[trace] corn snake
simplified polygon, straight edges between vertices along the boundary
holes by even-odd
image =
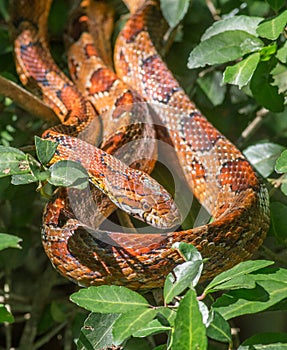
[[[24,43],[18,43],[25,32],[18,22],[15,49],[20,75],[24,84],[32,77],[41,90],[43,98],[58,114],[64,128],[46,132],[45,137],[52,137],[61,143],[66,133],[71,135],[82,123],[81,134],[86,142],[95,143],[100,128],[92,104],[101,115],[108,104],[111,109],[120,98],[131,105],[144,100],[150,103],[162,125],[168,129],[170,139],[176,151],[188,183],[199,200],[215,218],[213,222],[200,227],[183,231],[140,235],[103,231],[96,228],[100,221],[97,210],[88,215],[86,210],[92,206],[84,202],[76,190],[60,190],[54,199],[49,202],[45,210],[43,226],[43,245],[51,261],[58,271],[68,278],[82,285],[117,284],[136,289],[149,289],[162,286],[165,276],[182,258],[171,247],[174,242],[183,241],[191,243],[198,247],[204,256],[210,258],[204,270],[204,278],[209,278],[215,274],[251,256],[254,250],[261,244],[269,226],[268,203],[266,190],[243,155],[202,116],[178,84],[159,56],[151,40],[153,18],[157,23],[160,14],[157,2],[147,0],[139,9],[131,2],[135,9],[118,38],[115,48],[115,64],[117,76],[111,72],[110,63],[104,54],[106,49],[98,50],[93,45],[99,41],[91,38],[85,28],[81,35],[70,30],[70,35],[73,39],[68,48],[68,58],[71,74],[78,88],[61,73],[57,77],[53,101],[49,100],[51,89],[50,82],[58,71],[48,53],[46,67],[39,67],[42,58],[29,53],[31,37],[24,37]],[[146,120],[135,121],[136,129],[126,130],[126,120],[116,133],[115,127],[103,120],[106,132],[102,148],[111,153],[116,151],[117,140],[124,134],[129,141],[135,133],[154,138],[154,131],[147,126],[140,125]],[[34,35],[35,46],[40,45],[47,54],[48,50],[44,26],[48,12],[49,4],[39,9],[35,5],[32,12],[40,14],[39,27]],[[92,197],[103,210],[106,215],[114,209],[99,190],[93,190]],[[78,199],[77,208],[83,211],[83,220],[79,221],[73,215],[72,197]],[[153,161],[134,165],[145,171],[152,171]],[[86,145],[74,138],[76,153]],[[23,17],[30,27],[31,17],[28,10]],[[156,149],[151,149],[148,158],[153,158]],[[74,19],[81,19],[86,27],[84,14]],[[103,62],[98,63],[98,55],[105,56]],[[61,104],[70,112],[62,113]],[[15,9],[15,18],[19,18],[19,9]],[[65,151],[65,143],[62,144],[61,156]],[[87,48],[81,58],[81,47]],[[72,196],[66,195],[66,191],[77,194]],[[66,156],[73,160],[73,153]],[[87,146],[88,154],[92,146]],[[67,95],[73,95],[72,101]],[[135,92],[127,86],[132,86]]]

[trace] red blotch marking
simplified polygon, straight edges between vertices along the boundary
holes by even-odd
[[[89,93],[92,94],[96,94],[100,92],[102,92],[109,91],[113,84],[117,79],[117,77],[107,68],[100,68],[94,72],[90,80],[91,84],[91,86],[89,89]]]
[[[122,32],[122,34],[126,41],[129,43],[134,41],[139,33],[144,30],[145,26],[145,22],[143,17],[141,16],[134,16],[136,17],[132,17],[128,23],[125,28]]]
[[[67,118],[74,118],[72,117],[80,118],[85,115],[85,104],[83,98],[73,86],[69,85],[65,85],[62,90],[59,91],[59,96],[69,112],[67,116]]]
[[[92,44],[86,44],[84,48],[85,54],[87,58],[89,58],[94,56],[98,57],[98,53],[94,45]]]
[[[149,87],[145,92],[152,97],[151,98],[167,103],[175,91],[181,90],[178,84],[171,73],[162,61],[158,55],[154,55],[147,58],[142,64],[142,68],[145,73],[142,78],[145,85]]]
[[[245,190],[249,188],[254,188],[258,186],[258,179],[255,174],[251,166],[246,159],[237,159],[236,160],[225,163],[221,170],[220,174],[218,178],[222,186],[226,186],[227,185],[231,187],[232,191],[241,191]]]
[[[116,108],[113,113],[113,119],[117,119],[125,112],[129,112],[132,110],[133,106],[134,99],[133,94],[129,91],[127,91],[119,97],[115,103]]]

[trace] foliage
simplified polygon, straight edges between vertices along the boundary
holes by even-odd
[[[255,168],[269,183],[271,202],[271,229],[264,245],[257,255],[261,259],[242,263],[216,277],[206,285],[199,281],[205,263],[196,249],[183,243],[175,247],[187,260],[167,277],[160,299],[150,295],[144,296],[123,287],[104,286],[79,289],[61,277],[52,269],[43,252],[40,235],[41,217],[46,198],[52,194],[53,186],[86,186],[87,178],[85,170],[75,162],[60,162],[51,167],[47,166],[57,145],[37,137],[48,125],[19,108],[0,87],[0,200],[0,242],[1,286],[0,322],[4,322],[0,334],[0,348],[39,349],[50,347],[62,349],[102,349],[113,344],[124,344],[124,349],[160,350],[165,349],[284,349],[287,343],[286,328],[287,272],[286,268],[287,228],[287,113],[286,107],[287,75],[287,47],[286,38],[287,6],[284,0],[249,1],[233,0],[206,1],[202,0],[183,0],[177,1],[161,0],[162,12],[175,32],[175,41],[165,58],[169,66],[185,89],[211,122],[238,145]],[[0,1],[0,75],[20,85],[13,61],[12,47],[8,32],[8,0]],[[69,2],[62,0],[53,3],[50,19],[51,46],[53,56],[62,69],[67,73],[62,37]],[[112,5],[119,11],[115,33],[125,21],[125,10],[119,0],[113,0]],[[263,324],[266,313],[268,326]],[[41,199],[35,188],[42,193]]]

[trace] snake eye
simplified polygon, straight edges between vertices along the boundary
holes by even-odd
[[[152,208],[150,204],[146,202],[143,202],[143,203],[142,207],[145,212],[150,212]]]

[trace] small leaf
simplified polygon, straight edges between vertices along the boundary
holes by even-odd
[[[170,326],[163,326],[160,322],[159,320],[155,319],[140,327],[142,328],[135,332],[133,334],[134,337],[145,337],[147,336],[165,332],[172,330]]]
[[[192,69],[194,68],[203,67],[206,65],[220,64],[237,59],[245,55],[245,54],[260,50],[264,45],[262,41],[256,37],[246,32],[238,30],[240,31],[227,31],[216,35],[200,43],[190,54],[188,62],[188,68]]]
[[[112,333],[112,329],[115,322],[119,317],[119,314],[107,314],[91,313],[85,321],[80,333],[79,338],[77,342],[77,348],[80,350],[101,350],[107,348],[112,347],[113,343]]]
[[[41,139],[40,137],[36,136],[35,137],[35,143],[37,156],[40,162],[45,165],[49,163],[49,162],[52,158],[57,148],[58,144],[59,143],[49,140]]]
[[[10,323],[14,322],[14,318],[13,316],[6,308],[3,304],[0,304],[0,323],[6,322]]]
[[[116,345],[121,343],[132,335],[138,331],[154,318],[157,312],[156,309],[139,309],[137,310],[131,310],[121,315],[115,322],[113,329],[113,338]]]
[[[28,173],[29,171],[29,165],[26,159],[26,154],[21,151],[15,148],[9,147],[0,146],[0,178],[3,177],[17,174],[21,174]]]
[[[198,304],[195,291],[191,288],[185,295],[181,301],[179,305],[175,322],[172,345],[172,349],[191,350],[197,349],[199,350],[203,350],[207,349],[206,329],[202,321],[202,316],[199,310]]]
[[[75,293],[71,295],[70,299],[79,306],[84,308],[90,311],[101,313],[121,313],[128,312],[132,309],[134,310],[138,308],[144,309],[149,306],[147,301],[139,294],[124,287],[112,286],[101,286],[97,287],[91,287],[84,289],[82,289]]]
[[[253,278],[248,275],[243,275],[241,276],[235,277],[230,280],[223,283],[214,287],[213,286],[213,291],[226,290],[233,290],[243,288],[250,289],[255,288],[255,282]]]
[[[216,313],[215,311],[213,320],[207,329],[207,336],[210,338],[220,342],[230,343],[232,339],[230,326],[229,325],[227,321],[217,312]]]
[[[270,205],[271,226],[271,230],[274,235],[279,242],[285,244],[287,244],[287,232],[286,228],[287,226],[287,206],[284,204],[280,202],[272,202]]]
[[[176,248],[186,261],[195,261],[202,260],[202,257],[199,251],[191,244],[184,242],[177,242],[172,245],[173,250],[174,248],[175,250]]]
[[[284,95],[278,93],[278,88],[272,85],[271,76],[270,74],[272,69],[274,68],[274,64],[275,60],[268,60],[270,61],[261,62],[258,64],[250,83],[250,88],[254,97],[259,104],[270,110],[274,112],[280,112],[284,110]]]
[[[277,11],[281,9],[284,5],[285,4],[285,0],[267,0],[268,4],[272,7],[273,10]]]
[[[57,186],[71,187],[81,189],[85,189],[88,185],[88,174],[85,168],[80,164],[76,162],[68,160],[64,160],[58,162],[54,164],[49,168],[51,175],[48,181],[51,184]]]
[[[215,106],[222,104],[223,101],[225,97],[226,89],[226,85],[222,84],[222,73],[218,71],[213,71],[213,72],[204,75],[204,76],[197,78],[197,82],[212,104]]]
[[[254,54],[250,55],[245,59],[244,59],[240,62],[232,66],[226,68],[225,72],[224,73],[224,82],[236,85],[238,85],[240,89],[244,86],[248,84],[251,79],[260,59],[260,54],[258,53],[252,53]]]
[[[167,307],[161,306],[163,307],[158,307],[157,310],[158,314],[157,317],[163,325],[170,326],[168,325],[172,326],[174,325],[174,321],[176,316],[176,311]]]
[[[20,174],[18,175],[12,175],[11,182],[14,185],[20,185],[29,184],[35,182],[39,181],[38,180],[34,175],[30,174]]]
[[[238,350],[255,350],[253,349],[260,350],[286,350],[287,346],[287,334],[285,333],[274,333],[268,332],[270,333],[260,333],[255,335],[250,338],[245,340],[239,347]]]
[[[202,260],[197,260],[195,261],[188,261],[175,267],[173,273],[169,273],[165,280],[164,289],[164,295],[165,303],[170,303],[174,297],[182,293],[186,288],[191,287],[196,285],[200,277],[202,271],[203,265]]]
[[[270,60],[275,53],[276,53],[277,49],[277,45],[278,44],[274,43],[273,44],[266,46],[261,49],[260,54],[261,61],[266,61]]]
[[[279,94],[284,93],[287,91],[287,73],[286,66],[280,63],[278,63],[275,68],[271,71],[271,76],[272,74],[273,81],[272,85],[276,86],[278,88],[278,92]]]
[[[268,177],[274,170],[276,160],[281,153],[284,149],[284,147],[280,145],[268,142],[262,143],[251,146],[244,150],[244,154],[249,161],[264,178]]]
[[[0,233],[0,250],[2,250],[8,248],[16,248],[21,249],[21,247],[19,244],[22,240],[21,238],[14,235],[7,234],[3,233]]]
[[[185,15],[187,11],[189,6],[190,0],[176,0],[178,1],[170,0],[161,0],[160,3],[162,12],[170,27],[174,27],[182,20]]]
[[[230,31],[234,31],[238,30],[246,32],[254,36],[257,36],[256,29],[258,25],[264,18],[260,17],[255,17],[240,15],[242,16],[236,16],[228,18],[218,21],[214,22],[213,25],[208,28],[202,36],[201,41],[207,40],[211,37],[223,32]]]
[[[287,298],[287,270],[279,268],[269,268],[265,269],[251,273],[256,283],[256,287],[252,289],[240,289],[231,291],[218,298],[213,305],[213,309],[221,314],[226,320],[242,315],[256,313],[265,310],[279,302]]]
[[[264,267],[274,264],[274,262],[265,260],[257,260],[255,261],[248,261],[242,262],[238,264],[232,268],[228,270],[223,272],[215,277],[208,285],[205,289],[204,293],[206,294],[211,293],[214,289],[216,286],[218,289],[218,286],[229,281],[230,281],[229,288],[231,288],[232,284],[232,280],[235,279],[235,286],[237,286],[238,281],[238,277],[246,275],[252,272],[263,268]]]
[[[286,173],[287,171],[287,150],[284,150],[281,154],[276,161],[275,170],[279,173]]]
[[[272,19],[264,22],[259,25],[257,29],[257,34],[262,37],[271,40],[276,40],[283,31],[285,26],[286,26],[287,20],[287,10],[284,11],[284,12]]]
[[[287,63],[287,42],[286,40],[284,44],[277,52],[277,53],[276,57],[283,63]]]

